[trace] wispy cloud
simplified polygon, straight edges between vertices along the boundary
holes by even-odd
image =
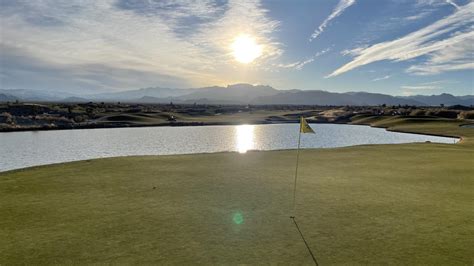
[[[390,75],[385,75],[385,76],[373,79],[372,81],[374,82],[388,79],[392,76]]]
[[[378,43],[365,48],[357,48],[346,53],[355,56],[353,60],[339,68],[326,77],[333,77],[362,66],[375,62],[384,60],[397,61],[405,61],[426,55],[428,59],[424,64],[412,66],[407,72],[418,74],[431,74],[440,73],[445,71],[469,69],[474,68],[474,64],[472,60],[474,49],[472,45],[474,38],[473,24],[474,20],[474,2],[470,2],[452,14],[424,28],[392,41]]]
[[[459,83],[459,81],[449,80],[437,80],[433,81],[420,83],[423,85],[430,85],[447,84],[454,84]]]
[[[442,89],[438,86],[432,85],[425,85],[421,84],[419,85],[409,85],[401,86],[402,91],[402,95],[409,96],[419,94],[424,94],[430,91]]]
[[[417,13],[419,14],[409,16],[402,18],[403,20],[408,21],[413,21],[421,19],[427,17],[430,13],[431,15],[431,11],[424,11],[422,12]]]
[[[50,0],[38,1],[19,0],[2,2],[0,17],[2,22],[1,55],[2,64],[9,66],[2,69],[2,85],[20,84],[14,81],[31,72],[31,65],[27,62],[37,62],[35,73],[40,73],[42,69],[50,71],[57,69],[64,69],[55,73],[56,77],[76,83],[78,88],[95,88],[112,89],[160,85],[167,86],[212,85],[232,82],[236,72],[230,48],[231,42],[238,34],[245,33],[254,35],[259,43],[265,47],[262,57],[250,67],[257,68],[267,60],[277,58],[282,52],[281,45],[271,38],[272,34],[279,26],[279,22],[270,18],[259,0],[199,1],[177,0],[151,1],[112,0],[104,1],[86,1],[78,0],[65,3]],[[100,74],[95,74],[91,69],[100,69]],[[50,86],[61,86],[55,83],[51,82]],[[37,80],[41,79],[41,75],[37,75]],[[19,60],[19,55],[26,60]],[[45,81],[37,83],[49,84]]]
[[[438,6],[449,5],[451,5],[457,9],[461,8],[452,0],[417,0],[416,2],[417,6],[426,6],[426,5],[438,7]]]
[[[311,41],[316,38],[322,33],[323,33],[325,29],[331,21],[340,15],[344,12],[344,10],[353,5],[357,1],[353,0],[340,0],[340,1],[329,16],[325,19],[322,23],[311,35],[309,40]]]
[[[436,86],[421,85],[417,85],[419,86],[404,86],[400,87],[403,89],[414,90],[432,90],[440,88]]]
[[[297,61],[292,63],[286,64],[278,64],[277,67],[282,68],[286,68],[299,70],[303,69],[304,66],[314,61],[315,61],[315,59],[328,52],[332,49],[330,48],[328,48],[318,52],[312,56],[306,59],[301,61]]]
[[[445,49],[441,49],[434,51],[426,62],[410,66],[406,71],[406,72],[418,75],[431,75],[449,71],[465,70],[470,69],[474,69],[474,32],[472,27],[470,32],[458,33],[453,36],[450,44]]]
[[[454,1],[450,0],[446,0],[447,3],[451,5],[457,9],[461,9],[460,8]]]

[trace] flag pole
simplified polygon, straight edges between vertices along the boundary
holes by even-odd
[[[293,200],[292,213],[294,214],[289,218],[295,218],[295,214],[296,196],[297,176],[298,172],[299,156],[300,149],[301,131],[301,117],[300,119],[300,126],[298,139],[298,143],[296,161],[295,177],[294,181]]]

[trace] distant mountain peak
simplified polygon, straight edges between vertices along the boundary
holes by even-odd
[[[383,104],[392,105],[415,105],[436,106],[443,105],[447,106],[458,105],[470,106],[474,104],[474,95],[457,96],[447,93],[443,93],[439,95],[395,96],[378,93],[364,92],[352,92],[340,93],[321,90],[278,90],[268,85],[254,85],[246,83],[228,84],[226,87],[216,86],[186,89],[179,89],[156,87],[141,88],[139,89],[89,95],[75,95],[56,93],[52,94],[35,90],[0,90],[0,101],[6,101],[15,99],[31,101],[68,101],[72,102],[89,101],[109,101],[159,103],[171,102],[180,103],[233,104],[280,104],[303,105],[379,105]]]

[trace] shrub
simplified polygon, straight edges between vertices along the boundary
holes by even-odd
[[[0,123],[13,124],[14,124],[15,121],[13,116],[9,113],[7,112],[5,112],[0,114]]]
[[[458,118],[463,119],[474,119],[474,111],[464,111],[459,114]]]
[[[439,117],[448,118],[457,118],[459,113],[458,111],[448,110],[440,110],[436,112],[435,111],[435,116]]]
[[[73,122],[80,123],[86,121],[86,120],[85,116],[81,115],[77,115],[75,116],[74,116],[73,120],[75,121]]]
[[[424,110],[418,109],[414,109],[416,110],[411,111],[409,115],[412,116],[424,116],[426,115],[426,111]]]

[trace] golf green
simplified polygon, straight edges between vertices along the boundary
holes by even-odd
[[[312,259],[290,217],[296,150],[281,151],[164,156],[121,157],[44,166],[0,173],[0,264],[138,263],[199,264],[313,264]],[[464,144],[440,144],[426,143],[391,145],[367,145],[334,149],[301,150],[297,193],[296,220],[319,264],[472,264],[474,241],[473,210],[474,168],[473,147],[470,141],[472,129],[464,129],[456,133],[465,137]]]

